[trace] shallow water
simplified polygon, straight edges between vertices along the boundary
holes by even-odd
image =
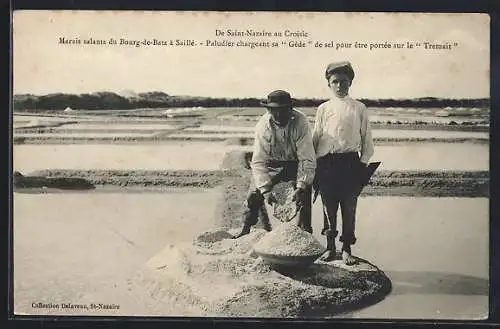
[[[218,169],[226,153],[232,150],[240,150],[251,151],[253,147],[229,146],[222,142],[194,142],[179,142],[140,144],[21,144],[14,145],[13,154],[13,168],[26,174],[33,170],[46,169],[109,169],[180,170],[184,169],[201,170],[213,170]],[[381,161],[380,170],[489,170],[489,145],[466,143],[399,143],[394,145],[376,145],[374,157],[369,161]]]
[[[402,143],[394,145],[383,145],[375,146],[375,153],[370,161],[381,161],[380,170],[489,170],[489,145],[462,143],[427,143]]]
[[[340,316],[355,318],[473,319],[484,318],[488,311],[489,271],[489,200],[485,198],[418,198],[396,197],[367,197],[359,199],[356,227],[358,241],[353,247],[354,253],[378,266],[392,280],[393,292],[382,301],[370,307]],[[322,228],[321,201],[314,204],[313,217],[315,235],[324,243],[325,238],[319,234]]]
[[[110,169],[177,170],[187,169],[200,170],[207,170],[218,169],[225,154],[230,148],[222,143],[176,142],[178,143],[146,144],[75,144],[53,145],[43,144],[39,145],[29,144],[15,145],[13,151],[13,169],[26,173],[40,169],[48,169],[52,168],[67,169]]]
[[[82,193],[60,194],[14,194],[14,219],[13,223],[14,241],[14,290],[15,310],[24,313],[34,313],[42,311],[31,307],[33,302],[79,303],[88,295],[105,293],[106,302],[103,298],[91,301],[97,303],[113,303],[121,305],[123,311],[127,312],[126,305],[131,304],[136,306],[128,310],[128,315],[134,315],[145,307],[128,290],[127,281],[153,256],[167,245],[193,240],[200,232],[211,229],[219,189],[192,191],[188,193]],[[67,310],[58,313],[62,315],[86,315],[81,311]],[[94,311],[89,315],[115,315],[114,311]]]

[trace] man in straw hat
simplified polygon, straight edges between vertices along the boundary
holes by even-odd
[[[267,108],[267,112],[262,116],[256,125],[253,153],[251,164],[252,176],[252,182],[247,200],[242,231],[234,238],[238,238],[250,232],[251,226],[257,224],[259,211],[264,222],[269,220],[265,214],[265,202],[271,205],[277,201],[272,191],[273,186],[279,182],[295,180],[295,187],[293,199],[300,208],[298,224],[305,231],[312,233],[311,220],[311,186],[315,175],[316,161],[312,138],[312,133],[306,115],[293,108],[294,101],[288,92],[281,90],[277,90],[270,93],[265,101],[260,103]],[[271,229],[268,222],[264,224],[267,230]]]
[[[313,142],[317,159],[317,168],[314,188],[319,190],[323,204],[324,214],[328,219],[322,232],[327,237],[327,251],[321,258],[327,262],[336,258],[335,238],[338,234],[337,228],[337,212],[340,204],[342,216],[342,233],[339,239],[342,243],[342,258],[345,264],[353,265],[356,261],[351,252],[351,246],[356,242],[355,225],[357,202],[368,160],[375,154],[366,105],[349,97],[349,90],[355,75],[351,63],[344,61],[329,64],[326,69],[325,76],[334,97],[320,105],[317,110],[313,135]]]

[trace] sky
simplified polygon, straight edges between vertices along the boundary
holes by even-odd
[[[13,94],[28,93],[39,95],[58,92],[80,94],[100,91],[123,92],[163,91],[167,94],[218,97],[264,97],[274,89],[288,90],[295,98],[323,98],[331,96],[324,75],[325,68],[331,62],[347,60],[351,62],[356,73],[350,92],[354,98],[411,98],[420,97],[475,98],[489,97],[490,22],[487,14],[349,13],[301,13],[171,12],[55,11],[15,11],[13,17]],[[109,42],[110,38],[130,40],[193,40],[197,46],[143,45],[139,46],[83,44],[89,38]],[[371,44],[407,43],[452,44],[452,49],[426,49],[422,46],[409,49],[379,48],[369,49]],[[207,40],[223,42],[277,42],[279,47],[219,47],[207,46]],[[233,32],[249,30],[270,32],[273,36],[235,36]],[[296,33],[296,37],[274,36],[275,31],[283,34],[286,30]],[[61,44],[59,39],[80,40],[80,44]],[[290,47],[289,41],[302,42],[306,47]],[[351,48],[335,48],[340,43],[351,43]],[[354,42],[365,44],[368,48],[354,48]],[[224,36],[216,35],[216,30],[224,31]]]

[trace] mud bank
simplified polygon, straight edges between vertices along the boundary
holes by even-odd
[[[450,196],[459,197],[489,197],[489,172],[485,171],[463,172],[465,171],[407,171],[403,172],[385,171],[380,172],[376,172],[372,178],[370,185],[363,190],[362,196],[372,196],[376,195],[387,196],[414,196],[437,197],[446,197]]]
[[[153,187],[161,189],[166,189],[174,187],[193,187],[210,188],[222,185],[224,198],[222,202],[227,216],[232,216],[236,213],[241,214],[241,205],[245,200],[250,183],[251,175],[248,165],[250,155],[246,152],[232,151],[224,158],[221,170],[165,170],[161,171],[153,170],[69,170],[55,169],[39,170],[24,176],[24,182],[32,182],[17,186],[18,188],[47,186],[57,188],[57,184],[45,185],[41,183],[51,181],[59,182],[60,186],[69,185],[75,182],[85,182],[94,186],[102,186],[122,188],[127,187]],[[404,196],[427,197],[488,197],[490,174],[486,171],[379,171],[374,174],[369,185],[364,188],[361,196]],[[45,177],[43,182],[38,178]]]
[[[68,190],[85,190],[94,189],[95,185],[88,180],[83,178],[75,177],[54,177],[56,178],[47,177],[44,175],[35,175],[25,176],[19,172],[15,171],[13,175],[13,183],[14,189],[35,188],[50,188]]]
[[[186,170],[172,171],[124,170],[61,170],[55,169],[53,170],[42,170],[31,173],[31,176],[44,176],[50,178],[68,179],[83,178],[95,185],[108,186],[125,187],[129,186],[134,187],[163,187],[167,188],[174,187],[197,187],[210,188],[220,185],[224,179],[235,179],[235,174],[229,170],[203,171]]]
[[[234,173],[234,177],[225,177],[222,183],[222,191],[221,196],[217,203],[216,208],[214,226],[233,228],[241,225],[241,215],[243,211],[251,180],[251,174],[249,166],[249,162],[251,159],[251,152],[232,151],[227,154],[222,163],[222,168],[229,170]],[[262,228],[262,224],[260,220],[256,227]]]

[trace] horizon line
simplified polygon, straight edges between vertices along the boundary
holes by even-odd
[[[79,93],[65,92],[54,92],[42,94],[37,94],[28,92],[24,92],[12,94],[13,97],[30,95],[31,96],[39,97],[55,95],[89,95],[101,93],[110,93],[126,98],[130,98],[148,93],[162,93],[170,97],[184,97],[195,98],[218,99],[264,99],[267,97],[257,96],[207,96],[179,94],[180,95],[170,94],[164,91],[157,90],[143,91],[136,92],[131,90],[125,92],[129,92],[136,95],[123,95],[124,92],[120,92],[105,90],[101,90],[97,91]],[[453,100],[490,100],[492,96],[474,97],[453,97],[439,96],[441,97],[433,96],[421,96],[417,97],[380,98],[366,97],[358,97],[355,99],[366,100],[409,100],[430,99]],[[294,99],[301,100],[322,100],[332,98],[330,97],[293,97]]]

